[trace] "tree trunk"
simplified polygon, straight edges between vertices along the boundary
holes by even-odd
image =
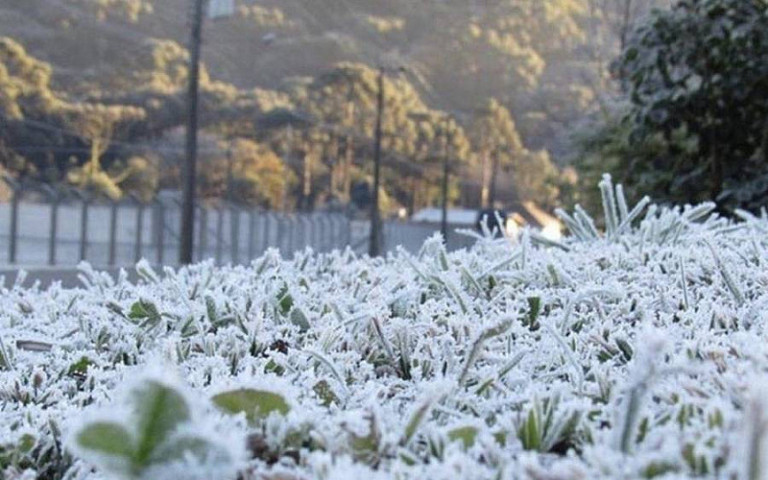
[[[338,136],[334,133],[332,136],[329,150],[330,152],[330,185],[329,185],[331,197],[337,197],[339,193],[338,190],[339,178],[339,169],[340,148],[338,140]]]
[[[622,53],[625,50],[627,43],[631,22],[632,0],[624,0],[624,10],[623,15],[622,24],[620,28],[620,47]]]
[[[310,148],[305,151],[304,156],[303,174],[302,178],[303,182],[302,195],[302,207],[308,210],[310,207],[310,196],[312,192],[312,181],[313,159],[314,153],[311,148]]]
[[[343,193],[342,197],[346,202],[350,202],[351,195],[352,169],[354,157],[354,142],[352,136],[348,134],[347,138],[345,155],[343,169]]]
[[[482,177],[481,184],[481,207],[486,208],[489,206],[490,196],[491,168],[491,163],[489,160],[489,156],[488,151],[484,149],[484,150],[480,152],[481,158],[481,173]]]

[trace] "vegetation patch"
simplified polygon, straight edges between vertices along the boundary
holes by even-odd
[[[583,209],[558,213],[574,234],[560,244],[524,231],[521,242],[480,236],[472,249],[447,253],[438,237],[428,240],[416,256],[403,251],[374,260],[343,249],[322,256],[306,250],[288,261],[272,250],[246,267],[215,267],[209,262],[159,273],[142,261],[139,284],[103,276],[83,265],[83,287],[75,290],[13,287],[0,295],[0,469],[4,478],[84,479],[345,479],[368,478],[438,479],[539,478],[763,478],[768,471],[761,448],[766,439],[766,276],[768,219],[741,212],[739,222],[717,216],[713,204],[671,209],[642,201],[633,207],[606,175],[600,186],[607,229],[603,232]]]

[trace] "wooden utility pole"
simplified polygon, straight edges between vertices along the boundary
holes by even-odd
[[[183,167],[183,191],[180,240],[179,263],[183,265],[192,263],[194,247],[194,212],[197,178],[197,139],[198,117],[199,69],[202,34],[203,13],[205,0],[193,0],[192,26],[189,49],[190,53],[187,100],[186,153],[186,160]]]
[[[369,250],[369,256],[374,257],[381,255],[381,242],[382,238],[381,229],[381,217],[379,201],[380,176],[381,156],[382,128],[382,124],[384,105],[384,79],[385,71],[384,67],[379,67],[378,82],[377,111],[375,133],[374,156],[374,173],[371,209],[371,224]]]
[[[491,153],[491,170],[489,200],[488,204],[489,208],[495,208],[497,192],[497,178],[499,174],[499,157],[500,153],[495,148]]]

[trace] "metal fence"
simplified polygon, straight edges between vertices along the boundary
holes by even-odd
[[[98,267],[129,266],[144,258],[157,265],[177,264],[181,207],[178,199],[157,197],[148,204],[132,197],[117,201],[73,189],[54,189],[44,184],[22,184],[6,179],[11,188],[10,202],[0,204],[0,265],[45,266],[74,266],[83,259]],[[353,221],[343,213],[280,213],[231,204],[208,205],[198,204],[195,211],[195,261],[212,258],[218,263],[247,263],[271,247],[278,248],[285,256],[309,246],[319,252],[350,246],[359,253],[367,253],[370,224],[367,220]],[[439,231],[439,224],[385,221],[383,231],[383,251],[390,252],[401,246],[412,252],[417,252],[427,238]],[[448,250],[471,246],[473,239],[456,234],[451,227],[447,241]]]
[[[419,251],[425,240],[436,233],[440,232],[440,224],[424,222],[386,221],[383,228],[384,251],[392,251],[401,245],[405,250],[415,253]],[[467,228],[471,228],[466,226],[453,225],[449,225],[448,233],[446,241],[446,248],[450,251],[472,246],[471,245],[476,241],[472,238],[455,232],[455,229],[460,227]]]
[[[135,198],[114,201],[75,190],[56,190],[44,185],[23,185],[11,182],[11,200],[0,205],[0,264],[17,265],[73,265],[84,259],[97,266],[130,266],[143,257],[156,264],[175,264],[178,258],[180,207],[179,201],[158,199],[146,204]],[[246,263],[271,247],[279,248],[285,255],[309,246],[318,251],[328,251],[353,243],[351,221],[346,215],[334,213],[285,214],[228,204],[209,206],[200,204],[196,206],[195,260],[213,258],[218,263]]]

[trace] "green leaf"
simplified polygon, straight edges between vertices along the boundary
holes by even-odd
[[[539,450],[541,443],[540,419],[535,407],[530,409],[526,420],[522,425],[518,433],[518,436],[526,450]]]
[[[290,319],[293,324],[298,326],[301,332],[307,332],[310,328],[310,324],[306,316],[302,310],[298,308],[296,308],[291,311],[290,315]]]
[[[621,351],[624,356],[626,361],[632,360],[633,354],[633,349],[629,343],[622,339],[616,339],[615,341],[618,347]]]
[[[130,312],[128,317],[136,322],[143,321],[139,324],[141,328],[147,328],[151,329],[157,326],[161,322],[162,317],[154,303],[143,299],[140,299],[132,305]]]
[[[377,438],[372,434],[365,436],[358,436],[352,435],[351,438],[350,445],[355,459],[359,461],[368,462],[371,458],[375,458],[378,450],[378,443]]]
[[[212,400],[215,405],[222,410],[228,413],[233,414],[245,413],[247,419],[249,423],[253,423],[260,419],[266,418],[270,413],[275,412],[285,416],[290,410],[290,407],[282,395],[264,390],[249,389],[239,389],[218,394],[214,396]]]
[[[338,405],[340,403],[338,398],[331,388],[326,380],[321,380],[313,386],[313,390],[318,396],[321,401],[322,399],[322,405],[327,407],[334,403]]]
[[[453,429],[448,432],[448,436],[449,440],[454,441],[461,441],[465,449],[471,448],[474,444],[478,433],[477,428],[470,426],[466,426]]]
[[[493,433],[493,437],[496,442],[500,445],[505,447],[507,443],[507,439],[508,435],[506,431],[501,430]]]
[[[133,440],[127,430],[122,426],[118,424],[109,422],[95,422],[87,425],[79,431],[76,437],[76,442],[79,447],[83,449],[106,455],[125,458],[126,460],[130,461],[134,454],[133,447]]]
[[[291,310],[293,308],[294,302],[293,298],[289,292],[287,284],[284,284],[277,296],[280,314],[287,315]]]
[[[160,317],[159,313],[156,307],[152,302],[142,299],[140,299],[134,303],[131,307],[129,314],[129,318],[134,320],[138,320],[155,317]]]
[[[541,309],[541,298],[537,296],[533,297],[530,297],[527,299],[530,310],[529,309],[528,322],[528,327],[532,330],[538,329],[537,320],[539,316]]]
[[[87,357],[83,356],[76,362],[70,365],[68,370],[67,375],[72,376],[83,376],[87,374],[88,368],[94,363]]]
[[[181,424],[190,420],[190,411],[186,401],[183,396],[172,388],[156,381],[148,381],[132,390],[132,399],[135,406],[134,412],[137,424],[138,439],[135,460],[137,464],[144,466],[152,455],[156,448],[167,439],[174,430]]]
[[[403,437],[401,439],[401,445],[407,445],[413,437],[420,426],[430,411],[435,402],[439,402],[444,396],[440,396],[438,397],[430,397],[415,410],[406,426]]]
[[[206,310],[208,318],[212,325],[216,323],[218,317],[216,305],[214,299],[210,296],[206,296],[205,298]]]
[[[36,440],[34,436],[30,434],[23,434],[19,440],[18,447],[19,451],[25,454],[30,452],[34,447],[36,443]]]

